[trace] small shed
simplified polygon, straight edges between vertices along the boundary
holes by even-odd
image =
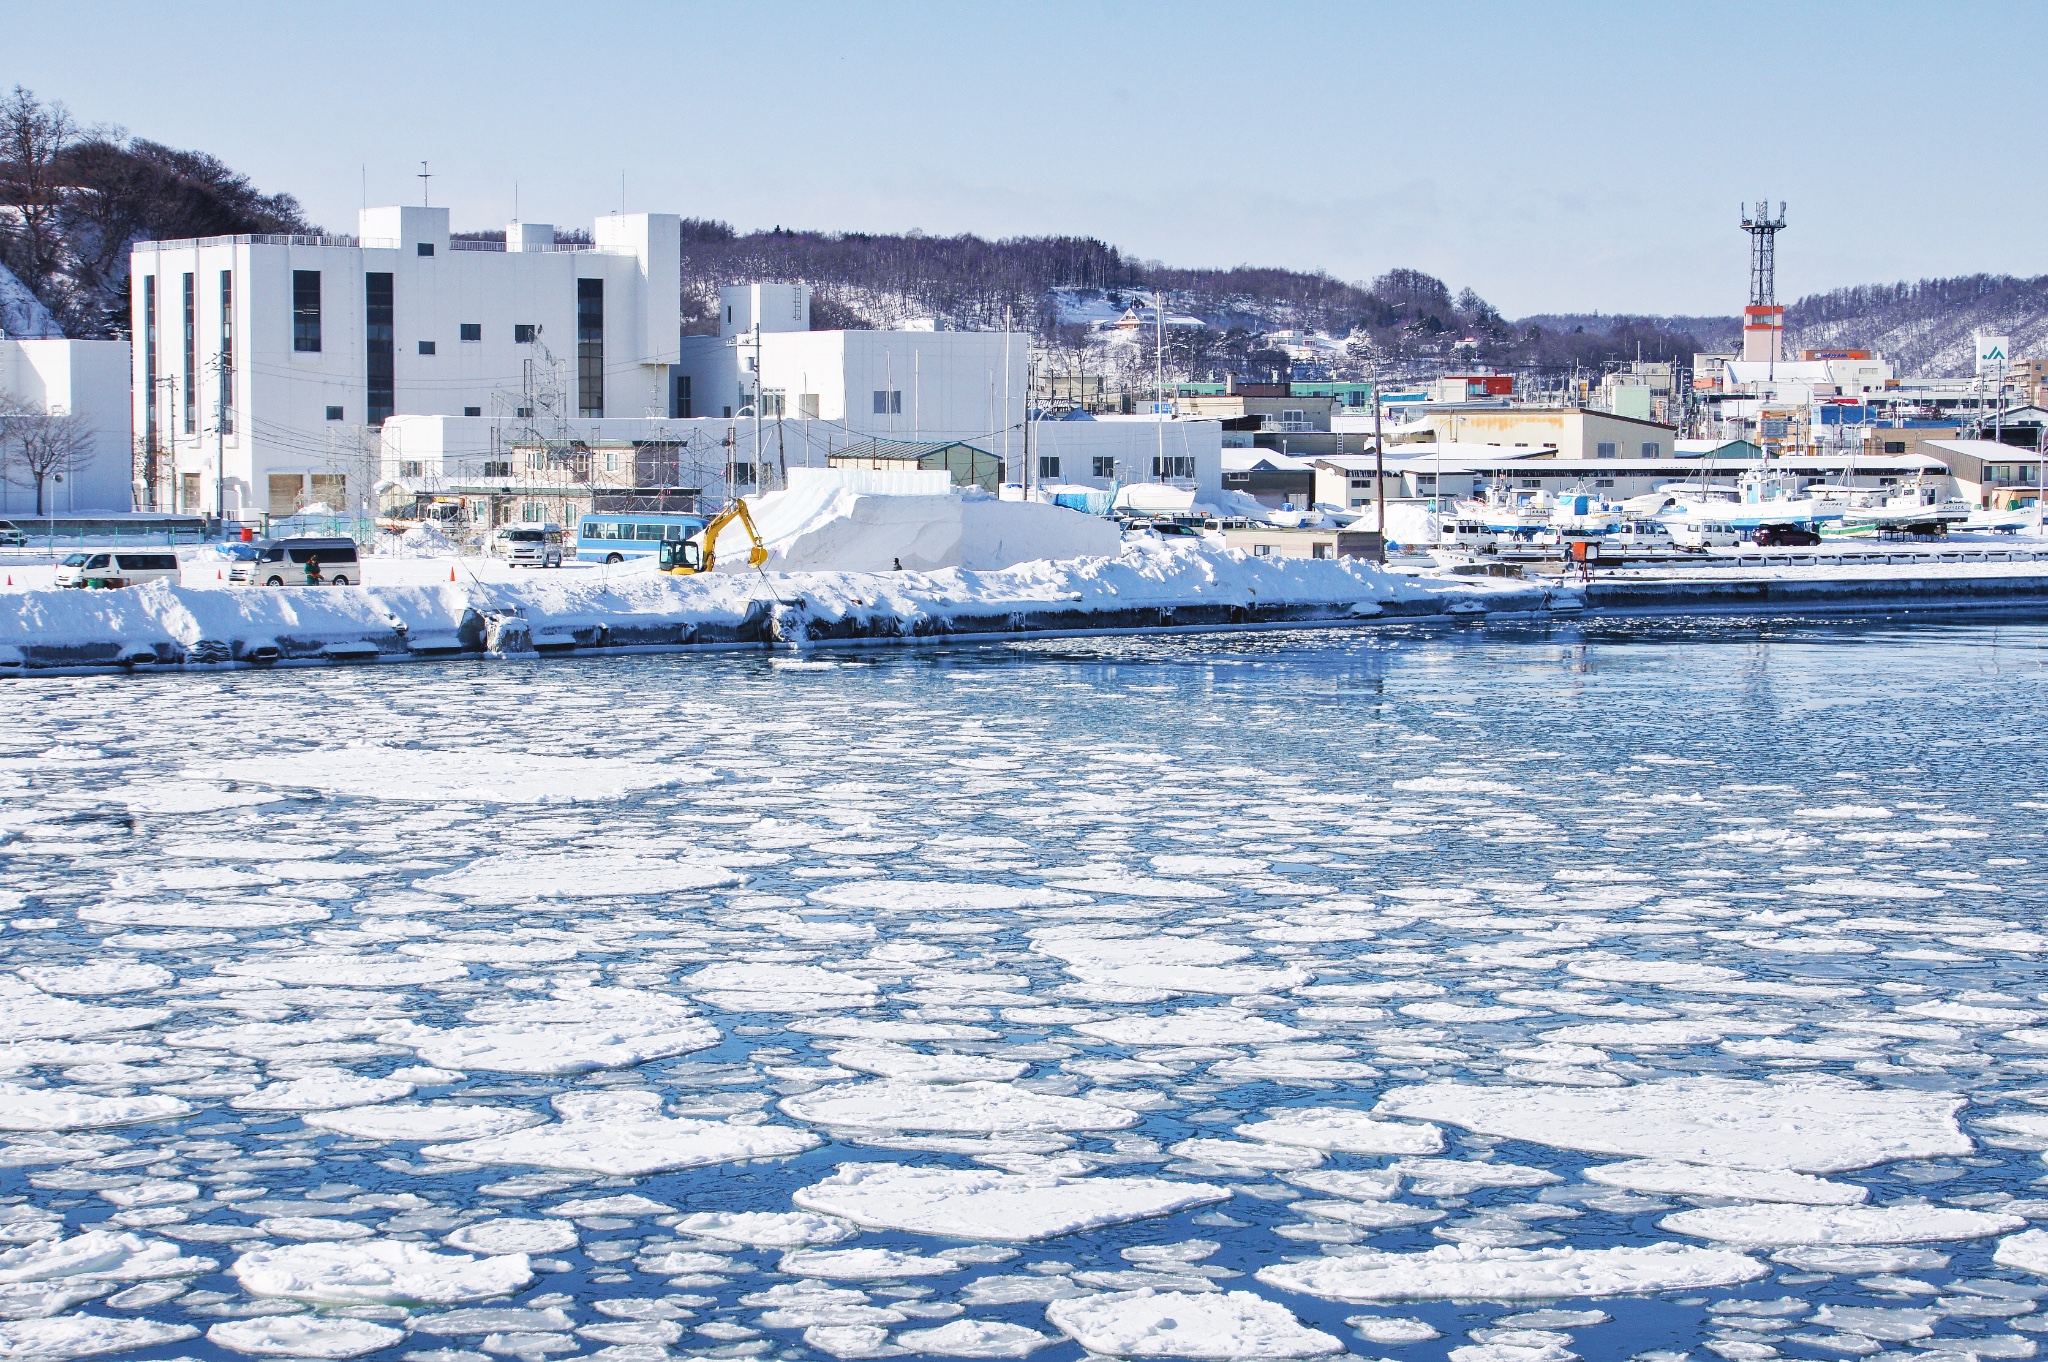
[[[829,467],[898,471],[910,468],[946,471],[955,486],[975,485],[998,495],[1005,475],[1001,459],[989,452],[961,441],[901,441],[876,439],[853,444],[828,456]]]

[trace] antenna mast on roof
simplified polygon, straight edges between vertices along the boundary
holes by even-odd
[[[1786,226],[1785,203],[1780,201],[1776,218],[1770,217],[1768,200],[1759,200],[1753,216],[1747,213],[1742,217],[1741,226],[1752,238],[1749,305],[1755,307],[1775,306],[1775,234]]]

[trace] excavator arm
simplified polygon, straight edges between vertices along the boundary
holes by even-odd
[[[720,533],[736,518],[743,524],[751,541],[748,557],[749,566],[761,567],[767,562],[769,555],[744,499],[740,498],[708,523],[703,531],[688,541],[663,543],[659,557],[659,569],[674,575],[694,575],[715,570],[716,543]]]

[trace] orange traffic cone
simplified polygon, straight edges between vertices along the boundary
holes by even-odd
[[[224,575],[223,570],[217,569],[217,580],[224,580]]]
[[[451,583],[456,582],[457,579],[455,567],[451,566],[449,579]]]

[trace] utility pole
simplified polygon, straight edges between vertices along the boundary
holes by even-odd
[[[225,353],[216,355],[215,367],[218,374],[216,422],[216,507],[215,518],[221,534],[225,539],[225,480],[224,439],[232,378],[232,366],[228,363]]]
[[[761,484],[762,427],[762,408],[764,400],[764,380],[762,370],[762,351],[760,323],[757,315],[753,325],[755,355],[754,376],[754,431],[753,454],[754,485],[758,491]]]
[[[1163,480],[1165,476],[1164,435],[1163,360],[1163,325],[1164,311],[1163,294],[1155,289],[1154,296],[1156,332],[1155,363],[1155,422],[1158,438],[1158,460],[1155,466],[1155,476]]]
[[[1372,395],[1374,406],[1374,435],[1376,462],[1376,484],[1378,535],[1378,561],[1383,567],[1386,561],[1386,497],[1381,395],[1378,390],[1378,371],[1375,365],[1372,386]]]

